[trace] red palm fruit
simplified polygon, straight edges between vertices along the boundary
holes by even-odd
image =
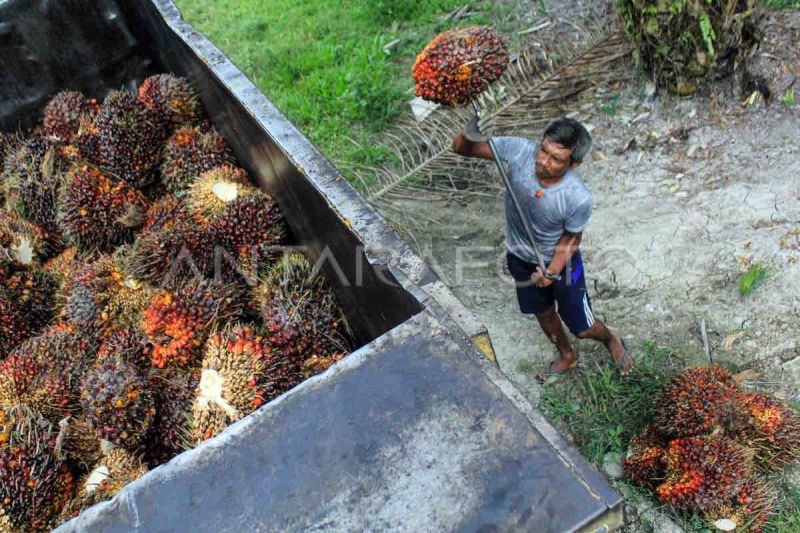
[[[192,282],[181,288],[174,291],[161,291],[153,297],[142,322],[142,329],[153,344],[152,361],[153,365],[160,368],[168,366],[190,367],[199,362],[203,346],[208,335],[220,324],[238,318],[242,315],[244,297],[239,288],[232,284],[204,280]]]
[[[147,107],[129,92],[121,91],[113,93],[106,98],[93,122],[93,126],[89,130],[93,140],[87,149],[81,150],[90,156],[88,161],[108,170],[131,187],[139,188],[154,182],[158,176],[156,170],[159,163],[163,144],[170,132],[159,120],[158,115]],[[95,155],[96,159],[92,159],[90,155]]]
[[[53,450],[57,434],[50,423],[33,410],[21,405],[4,411],[0,418],[0,483],[0,514],[10,531],[39,532],[50,531],[55,525],[60,512],[74,492],[74,480],[66,464],[57,458]]]
[[[752,474],[750,466],[752,459],[752,453],[728,439],[715,439],[699,437],[688,437],[671,440],[664,456],[667,469],[665,481],[655,489],[661,501],[679,509],[700,511],[709,509],[722,504],[739,491]]]
[[[79,326],[101,338],[106,336],[115,329],[138,324],[154,292],[152,288],[128,275],[121,261],[111,256],[101,256],[96,260],[85,265],[73,278],[69,295],[65,309],[65,317]]]
[[[307,376],[314,360],[337,359],[349,353],[350,339],[346,322],[323,278],[313,272],[313,266],[298,252],[288,252],[276,263],[254,291],[256,300],[259,304],[265,332],[272,352],[272,360],[268,373],[274,388],[267,401],[295,386]],[[304,366],[307,360],[312,360],[309,365]]]
[[[52,420],[57,421],[71,413],[74,407],[74,399],[64,378],[48,369],[36,360],[31,352],[13,353],[0,364],[0,409],[8,409],[16,405],[23,404],[28,405]]]
[[[624,476],[631,481],[652,491],[663,482],[666,470],[666,464],[663,459],[666,451],[666,443],[652,426],[648,425],[630,441],[627,456],[623,466]]]
[[[670,438],[710,434],[714,430],[723,426],[735,407],[733,402],[738,394],[738,390],[730,374],[716,365],[705,367],[690,368],[683,371],[663,387],[655,403],[654,424],[657,430],[663,435]]]
[[[446,105],[464,104],[488,88],[489,84],[498,79],[506,69],[509,59],[506,45],[501,41],[493,30],[484,26],[472,26],[445,31],[436,36],[417,57],[411,71],[416,82],[415,94],[427,100]]]
[[[148,205],[145,198],[140,192],[113,178],[94,167],[85,166],[75,170],[70,176],[68,184],[59,197],[59,220],[64,234],[68,241],[82,250],[94,250],[107,251],[132,239],[134,234],[134,229],[142,225]]]
[[[725,502],[704,512],[705,519],[718,530],[754,533],[760,533],[764,531],[778,498],[775,491],[766,480],[754,475],[732,498]]]
[[[139,89],[139,100],[158,116],[159,123],[167,125],[171,128],[194,124],[199,120],[202,110],[202,106],[195,90],[187,79],[169,74],[156,74],[145,79]]]
[[[187,371],[176,369],[153,369],[149,375],[150,388],[153,392],[156,414],[145,442],[145,455],[150,465],[155,466],[169,460],[191,446],[192,442],[191,433],[191,416],[192,404],[200,376],[200,369]]]
[[[82,408],[87,420],[101,439],[129,449],[135,449],[144,437],[155,415],[155,408],[147,379],[142,371],[120,358],[114,357],[106,357],[91,368],[83,378],[80,395]]]
[[[201,376],[192,410],[193,440],[199,442],[220,433],[227,425],[241,418],[265,403],[265,399],[272,394],[272,384],[269,380],[268,370],[271,363],[271,351],[264,338],[250,326],[236,325],[227,327],[209,338],[203,358]]]
[[[224,138],[213,129],[205,131],[198,127],[184,127],[176,130],[174,134],[169,138],[164,148],[164,154],[160,169],[163,184],[169,192],[177,192],[185,190],[189,185],[203,173],[219,166],[231,166],[235,165],[235,159]]]
[[[0,358],[2,358],[17,346],[28,338],[34,334],[29,323],[21,313],[16,304],[5,295],[0,294]]]
[[[736,435],[737,439],[756,449],[756,458],[757,464],[760,469],[769,471],[781,468],[800,459],[800,418],[796,412],[786,405],[773,398],[757,394],[741,394],[738,401],[742,408],[749,416],[747,424],[740,428]]]
[[[144,223],[139,230],[140,233],[151,233],[174,227],[180,220],[187,220],[186,215],[184,201],[171,194],[168,194],[153,202],[146,213]]]
[[[96,101],[87,99],[80,91],[60,91],[47,104],[44,111],[44,130],[47,135],[54,136],[67,143],[78,133],[81,119],[91,120],[97,112],[99,107]]]

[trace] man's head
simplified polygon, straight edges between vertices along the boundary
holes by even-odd
[[[591,136],[582,124],[571,118],[562,117],[548,124],[545,130],[542,141],[539,145],[536,154],[536,174],[538,178],[543,179],[561,178],[568,169],[579,166],[590,149],[592,141]]]

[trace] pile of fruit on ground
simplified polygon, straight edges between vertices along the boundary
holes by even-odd
[[[101,104],[77,92],[61,92],[47,105],[42,126],[27,136],[0,134],[3,209],[0,218],[0,531],[43,531],[118,492],[127,483],[188,448],[221,432],[225,427],[345,356],[351,348],[347,327],[328,287],[302,254],[282,251],[286,233],[283,217],[274,200],[251,183],[224,140],[203,117],[203,109],[193,87],[184,79],[161,73],[145,80],[137,93],[113,92]]]
[[[800,418],[792,409],[773,398],[742,391],[729,373],[717,366],[688,368],[665,386],[656,401],[653,423],[631,440],[624,466],[625,477],[652,492],[663,502],[683,511],[700,513],[714,530],[744,532],[762,532],[778,498],[771,482],[778,473],[800,458]]]

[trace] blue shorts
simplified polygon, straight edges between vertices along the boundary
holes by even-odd
[[[558,314],[569,329],[575,335],[589,328],[594,322],[591,307],[591,303],[586,289],[583,264],[580,252],[576,251],[572,258],[570,272],[566,268],[562,271],[560,280],[554,280],[549,287],[541,288],[534,285],[531,280],[531,276],[535,271],[536,265],[525,261],[510,252],[507,253],[507,263],[510,272],[515,281],[516,292],[521,312],[525,314],[536,314],[549,310],[556,302]]]

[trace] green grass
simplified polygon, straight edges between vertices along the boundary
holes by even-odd
[[[740,277],[739,284],[739,291],[741,296],[746,296],[769,276],[769,269],[757,263],[754,263],[748,267],[747,271]]]
[[[782,97],[782,100],[787,107],[794,105],[795,99],[795,91],[792,87],[792,89],[787,89]]]
[[[254,0],[175,0],[185,18],[217,44],[294,123],[336,164],[349,163],[377,165],[387,160],[388,152],[375,146],[376,137],[406,109],[407,101],[413,97],[410,67],[415,56],[436,33],[453,25],[440,25],[440,16],[464,4],[464,0],[344,0],[337,1],[275,0],[260,2]],[[479,3],[481,14],[457,21],[459,26],[486,22],[488,15],[501,8],[488,3]],[[402,42],[387,55],[382,47],[396,38]]]
[[[629,440],[651,419],[654,397],[675,371],[671,361],[675,352],[658,347],[655,343],[647,342],[638,350],[636,367],[627,380],[619,380],[615,369],[608,363],[599,368],[590,368],[574,371],[569,375],[543,387],[540,407],[551,420],[565,424],[569,429],[579,450],[592,462],[601,465],[603,456],[609,452],[626,452]]]
[[[764,0],[765,4],[773,8],[780,9],[792,7],[800,7],[800,0]]]

